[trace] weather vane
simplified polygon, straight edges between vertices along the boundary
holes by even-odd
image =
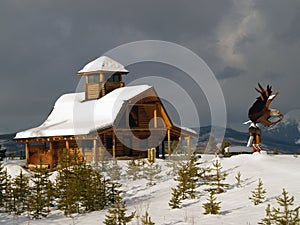
[[[279,91],[272,95],[272,86],[267,85],[267,89],[265,89],[258,83],[260,90],[256,88],[254,89],[261,94],[256,100],[250,108],[248,112],[248,116],[250,120],[244,123],[245,124],[251,123],[249,127],[249,138],[247,146],[248,147],[252,146],[253,152],[261,152],[261,130],[258,126],[259,122],[265,126],[269,127],[276,124],[282,120],[284,116],[276,109],[269,109],[270,104],[279,93]],[[272,117],[276,117],[279,118],[275,121],[268,120]]]

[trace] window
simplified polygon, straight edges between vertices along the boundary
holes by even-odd
[[[138,114],[139,110],[138,112],[138,106],[133,106],[130,112],[129,117],[129,126],[132,127],[137,127],[139,126],[138,121],[139,116]]]
[[[110,77],[108,80],[110,82],[120,82],[120,75],[119,74],[115,74],[111,76]]]
[[[92,75],[88,75],[88,83],[100,83],[100,75],[98,74],[90,74]]]
[[[90,151],[94,150],[93,149],[93,141],[91,140],[83,140],[82,143],[83,152]]]
[[[112,137],[106,137],[107,150],[108,148],[109,150],[113,148],[113,142]]]

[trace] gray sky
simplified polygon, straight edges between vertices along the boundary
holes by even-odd
[[[143,1],[139,0],[125,1],[111,1],[91,0],[79,1],[63,0],[59,1],[49,0],[45,1],[33,0],[2,0],[0,4],[0,63],[1,67],[0,98],[0,133],[17,131],[41,124],[50,112],[56,99],[63,93],[74,92],[79,80],[75,73],[86,63],[118,45],[138,40],[153,39],[174,42],[188,48],[203,58],[219,80],[226,102],[229,127],[243,129],[241,123],[247,119],[247,111],[257,95],[253,89],[260,81],[264,86],[269,83],[273,85],[274,91],[280,91],[280,94],[272,104],[273,108],[278,108],[283,114],[300,107],[299,95],[300,47],[300,1],[290,0],[214,0],[180,1],[173,0],[157,1]],[[145,75],[175,74],[180,72],[160,66],[139,65],[129,67],[131,72],[128,76],[128,82]],[[201,113],[201,125],[209,124],[210,112],[207,108],[207,103],[200,89],[198,102],[203,105]],[[184,80],[181,80],[183,86],[187,86]]]

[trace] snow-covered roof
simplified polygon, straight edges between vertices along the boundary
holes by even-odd
[[[153,87],[146,85],[139,85],[137,86],[129,86],[116,89],[99,99],[94,100],[84,101],[85,97],[85,93],[74,93],[62,95],[56,102],[52,111],[44,123],[37,127],[17,133],[15,138],[18,139],[40,137],[62,136],[79,135],[84,135],[96,130],[112,126],[124,103],[136,96]]]
[[[125,69],[125,67],[121,64],[114,60],[106,56],[102,56],[92,61],[87,64],[79,71],[78,70],[78,74],[86,73],[103,71],[108,72],[117,72],[128,73],[129,71]]]

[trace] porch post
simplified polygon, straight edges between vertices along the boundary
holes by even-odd
[[[164,141],[166,140],[163,140],[162,143],[162,158],[165,159],[165,146]]]
[[[94,159],[93,160],[94,162],[98,162],[98,157],[96,149],[96,145],[97,145],[96,139],[94,139],[93,142],[93,155]]]
[[[69,142],[70,141],[66,140],[66,149],[69,149]]]
[[[191,150],[190,137],[191,136],[189,136],[185,138],[187,142],[187,145],[188,157],[191,157],[191,153],[192,155]]]
[[[29,142],[26,142],[25,145],[25,153],[26,163],[28,166],[29,160],[29,153],[30,147]]]
[[[154,128],[157,128],[157,105],[155,105],[154,114]]]
[[[53,150],[53,146],[51,140],[49,144],[50,158],[50,171],[54,170],[53,169],[53,152],[54,154]]]
[[[172,156],[171,155],[171,138],[170,129],[169,127],[167,131],[168,145],[168,157]]]
[[[113,140],[112,147],[113,159],[115,159],[116,155],[116,140],[114,132],[113,131],[112,137],[113,135],[112,139],[113,138],[112,142]]]

